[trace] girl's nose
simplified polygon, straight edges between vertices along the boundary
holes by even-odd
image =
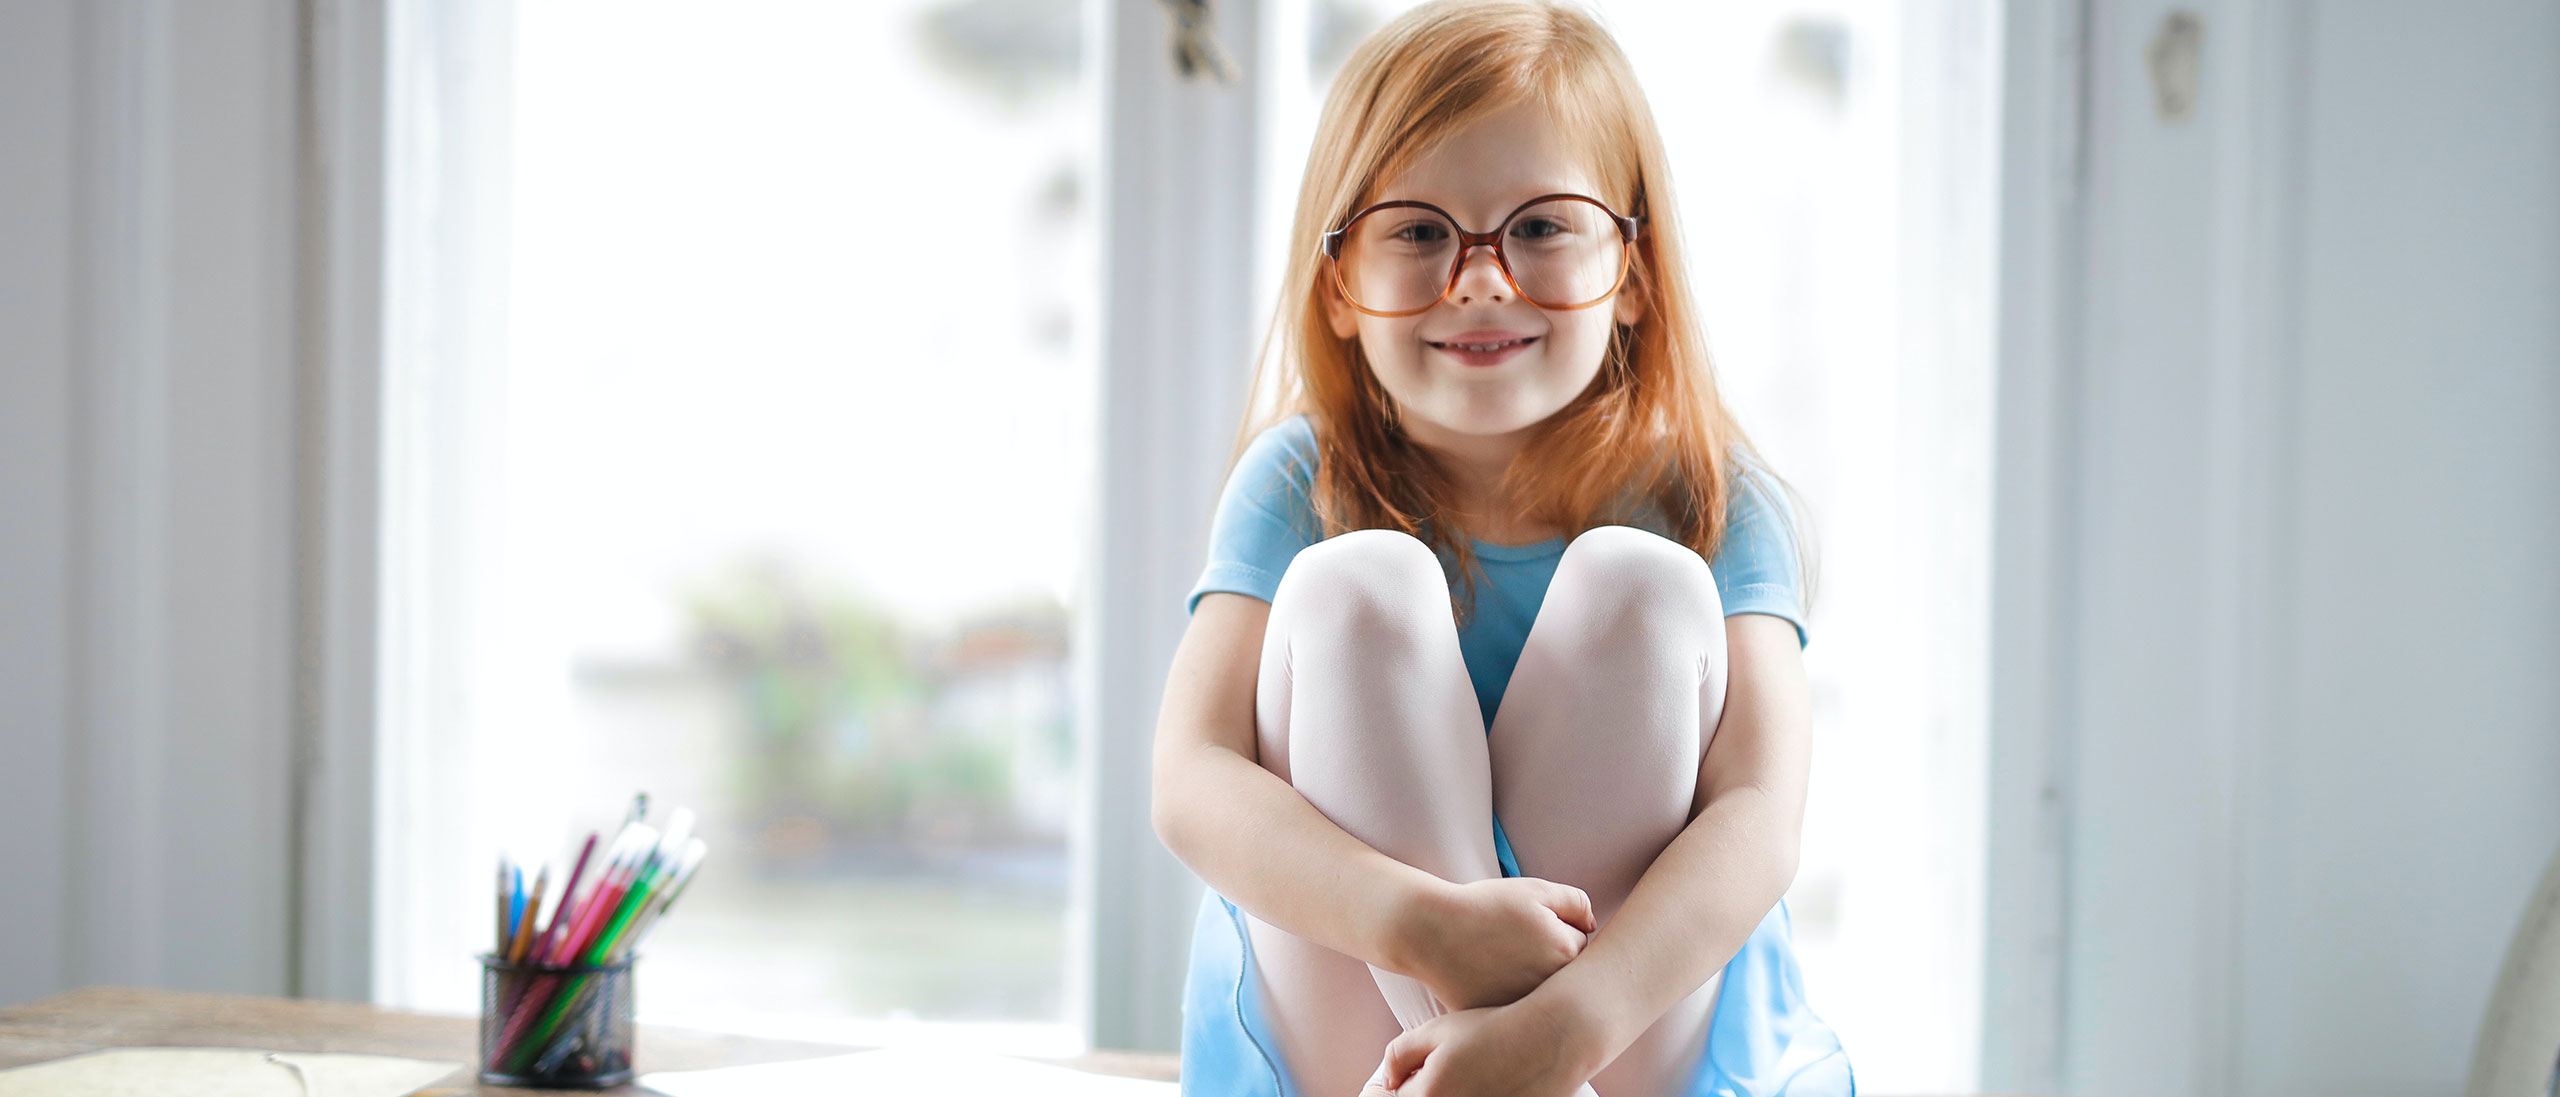
[[[1499,302],[1508,299],[1511,289],[1491,246],[1479,244],[1462,253],[1459,277],[1450,295],[1457,303],[1464,304],[1476,301]]]

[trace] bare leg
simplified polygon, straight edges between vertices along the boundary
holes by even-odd
[[[1574,885],[1586,891],[1604,928],[1646,870],[1688,821],[1700,763],[1722,713],[1727,672],[1723,608],[1707,564],[1688,548],[1648,532],[1613,525],[1584,532],[1564,552],[1506,691],[1490,736],[1495,807],[1524,874]],[[1684,1092],[1707,1039],[1721,975],[1678,1003],[1591,1082],[1603,1097],[1673,1097]]]
[[[1275,594],[1264,643],[1257,697],[1258,752],[1263,765],[1291,783],[1335,824],[1387,855],[1455,882],[1500,876],[1491,836],[1491,769],[1482,715],[1459,651],[1448,587],[1437,560],[1421,542],[1398,532],[1370,530],[1345,533],[1305,549],[1294,559]],[[1305,1097],[1353,1097],[1376,1069],[1392,1037],[1444,1011],[1422,985],[1249,918],[1248,929],[1268,999],[1265,1005],[1291,1076]]]

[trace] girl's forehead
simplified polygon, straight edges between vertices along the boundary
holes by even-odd
[[[1591,143],[1578,138],[1553,111],[1526,102],[1491,112],[1457,128],[1416,152],[1378,183],[1364,202],[1407,200],[1428,202],[1463,216],[1498,217],[1531,198],[1553,193],[1582,193],[1609,200],[1611,196],[1599,194]]]
[[[1462,221],[1486,221],[1482,228],[1534,199],[1553,194],[1588,195],[1614,207],[1618,204],[1584,172],[1543,171],[1518,173],[1506,178],[1483,174],[1448,178],[1408,175],[1383,185],[1361,203],[1363,207],[1385,201],[1419,201],[1444,209]]]

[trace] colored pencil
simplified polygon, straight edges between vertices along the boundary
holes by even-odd
[[[624,963],[636,945],[681,890],[701,858],[704,845],[699,839],[690,841],[679,866],[660,875],[643,899],[617,920],[617,930],[598,945],[601,962],[608,965]],[[556,1069],[578,1043],[578,1025],[557,1022],[541,1031],[554,1034],[547,1050],[533,1062],[532,1071],[538,1076]],[[575,996],[564,1008],[554,1011],[561,1022],[576,1017],[589,1007],[599,988],[605,985],[604,980],[581,977],[585,984],[576,989]],[[542,1046],[540,1036],[531,1042],[532,1046]]]
[[[509,862],[511,873],[511,899],[508,943],[510,947],[520,931],[529,912],[526,905],[529,877],[524,864],[511,858]]]
[[[544,966],[563,966],[593,962],[583,959],[594,933],[628,892],[638,862],[655,842],[656,832],[644,823],[630,823],[616,843],[618,855],[601,877],[566,935],[544,961]],[[536,980],[531,990],[522,998],[502,1031],[502,1046],[519,1047],[517,1037],[534,1025],[559,998],[561,976],[548,974]]]
[[[611,948],[624,929],[650,899],[664,872],[664,860],[654,848],[638,859],[630,874],[589,918],[590,926],[578,935],[578,946],[570,955],[571,962],[586,966],[606,965],[620,961]],[[520,1060],[531,1058],[535,1050],[543,1048],[574,1014],[596,980],[592,973],[581,973],[568,979],[565,985],[554,984],[550,1000],[529,1002],[516,1019],[525,1029],[525,1036],[515,1045]]]
[[[613,978],[627,978],[627,971],[608,975],[580,969],[626,965],[696,874],[708,848],[694,833],[695,813],[681,807],[669,814],[663,832],[647,823],[647,794],[635,795],[630,813],[609,844],[598,831],[587,834],[556,893],[551,889],[552,864],[540,864],[531,875],[510,857],[500,857],[493,962],[516,967],[492,1009],[496,1029],[483,1069],[517,1076],[548,1077],[595,1038],[594,1012],[605,1007]],[[597,1069],[582,1060],[578,1071]]]
[[[534,935],[533,928],[547,889],[550,867],[546,865],[539,870],[534,884],[527,897],[517,921],[516,931],[506,954],[509,963],[522,963]]]
[[[542,939],[532,951],[537,956],[541,955],[550,940],[556,936],[567,912],[571,909],[571,901],[599,841],[599,835],[591,832],[585,841],[556,903],[550,919],[542,932]]]

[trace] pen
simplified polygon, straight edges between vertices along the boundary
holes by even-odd
[[[496,942],[493,951],[503,955],[509,936],[509,904],[508,891],[510,879],[510,871],[506,857],[502,855],[497,866],[496,897],[496,917],[495,922]]]

